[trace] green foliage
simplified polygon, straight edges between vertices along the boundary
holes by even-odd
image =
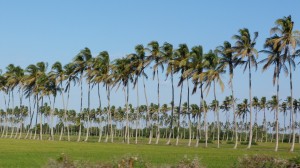
[[[241,145],[248,145],[249,143],[249,141],[244,141],[246,142],[241,142]],[[251,145],[258,145],[258,143],[257,143],[253,141],[252,140]]]
[[[213,142],[210,138],[209,140],[208,138],[207,143],[213,144]],[[205,143],[205,141],[206,140],[203,139],[199,140],[199,143]]]
[[[280,158],[273,157],[271,156],[261,155],[247,156],[247,155],[237,161],[233,167],[236,168],[291,168],[295,167],[295,168],[300,166],[299,163],[300,159],[299,156],[289,160],[284,159]]]

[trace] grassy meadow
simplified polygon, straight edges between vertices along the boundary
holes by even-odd
[[[150,145],[146,144],[146,139],[138,144],[124,144],[119,142],[113,143],[82,142],[50,141],[45,140],[41,141],[35,140],[0,139],[0,167],[44,167],[50,159],[56,159],[63,153],[69,156],[74,160],[94,162],[102,162],[107,163],[112,162],[124,156],[129,155],[140,156],[145,161],[150,163],[154,166],[174,165],[184,158],[184,157],[193,158],[197,157],[204,166],[209,167],[231,167],[237,159],[245,155],[263,154],[285,158],[291,158],[300,154],[300,145],[296,144],[294,153],[288,152],[290,144],[284,143],[280,143],[278,152],[274,152],[274,143],[260,143],[254,146],[249,150],[246,149],[246,145],[240,145],[236,150],[232,149],[233,145],[223,143],[220,149],[216,149],[216,144],[209,144],[209,148],[204,148],[204,144],[200,144],[199,148],[191,147],[186,147],[186,140],[181,140],[180,146],[166,145],[163,138],[159,145],[152,144]]]

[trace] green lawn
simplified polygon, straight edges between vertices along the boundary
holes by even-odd
[[[104,162],[110,162],[127,154],[135,155],[139,155],[146,161],[156,165],[173,164],[184,158],[186,156],[191,158],[198,157],[205,166],[210,167],[230,167],[237,159],[237,158],[246,154],[252,155],[255,154],[263,154],[277,156],[285,158],[289,158],[300,154],[300,145],[296,143],[296,153],[288,153],[289,144],[279,144],[279,152],[275,153],[273,150],[275,144],[269,143],[260,143],[249,150],[247,150],[245,145],[240,145],[237,150],[232,149],[233,145],[222,144],[220,149],[216,149],[216,144],[209,144],[209,148],[204,148],[202,143],[199,148],[188,147],[183,144],[179,146],[168,146],[164,144],[165,140],[161,140],[161,144],[157,145],[137,144],[139,145],[131,144],[129,145],[118,142],[114,143],[102,143],[90,142],[86,143],[82,142],[69,142],[61,141],[63,142],[53,141],[24,140],[6,139],[0,139],[0,167],[41,167],[46,164],[50,158],[56,159],[61,153],[65,153],[75,160],[87,160],[93,162],[101,161]]]

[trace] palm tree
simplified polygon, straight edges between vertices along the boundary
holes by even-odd
[[[207,93],[208,95],[211,86],[213,83],[214,91],[214,106],[215,104],[214,110],[217,115],[217,147],[219,148],[220,131],[219,114],[219,106],[217,102],[216,93],[216,83],[218,83],[220,87],[222,92],[224,91],[224,84],[221,78],[221,74],[225,73],[225,72],[222,68],[224,67],[218,67],[219,61],[219,59],[217,55],[211,51],[209,53],[205,55],[205,61],[204,65],[207,69],[208,70],[200,75],[202,77],[202,81],[204,81],[206,86],[205,89],[207,89]],[[207,144],[207,137],[206,139],[206,146]]]
[[[201,110],[199,111],[198,120],[197,133],[196,140],[197,138],[196,145],[194,146],[198,147],[199,143],[199,137],[201,132],[200,128],[201,124],[200,122],[201,118],[201,111],[206,115],[207,109],[204,108],[208,107],[205,105],[205,102],[203,96],[203,88],[202,90],[203,83],[201,75],[203,73],[204,65],[204,59],[203,50],[202,46],[196,46],[191,49],[190,58],[191,59],[190,64],[190,68],[184,72],[185,74],[190,75],[194,84],[194,88],[193,89],[192,94],[196,93],[198,87],[200,87],[200,102],[199,107],[203,107],[198,109]],[[205,128],[206,130],[206,126],[205,124]]]
[[[294,67],[294,58],[293,56],[295,52],[296,45],[300,43],[300,31],[294,31],[293,29],[294,23],[291,18],[291,16],[287,16],[289,17],[285,17],[278,19],[275,21],[276,27],[275,27],[271,29],[271,33],[278,35],[278,37],[273,39],[272,42],[274,44],[274,48],[280,47],[279,48],[279,50],[283,52],[283,57],[288,60],[290,75],[290,83],[291,101],[291,105],[293,101],[292,76],[292,71]],[[295,137],[295,121],[294,117],[293,108],[291,108],[292,119],[292,123],[293,137],[292,144],[290,149],[290,153],[294,151]],[[275,151],[277,151],[278,145],[278,141],[276,144]]]
[[[257,119],[258,115],[257,117],[258,113],[257,115],[259,106],[259,101],[257,97],[255,95],[253,98],[253,104],[255,111],[255,122],[254,120],[255,128],[255,134],[256,132],[255,138],[255,142],[257,142],[258,134],[258,125],[257,121],[258,117]]]
[[[80,109],[80,113],[82,113],[82,103],[83,94],[82,85],[84,72],[90,67],[88,65],[92,58],[91,52],[89,48],[85,48],[78,53],[73,60],[74,66],[75,66],[73,74],[79,75],[80,76],[79,79],[81,94]],[[81,134],[81,123],[79,126],[79,132],[77,142],[81,141],[80,140]],[[89,86],[88,101],[88,107],[90,103],[90,82],[88,81]],[[89,124],[87,124],[87,132],[85,140],[86,141],[88,140],[89,130]],[[81,120],[79,117],[79,122],[80,124]],[[88,116],[88,123],[89,121],[89,114]],[[89,112],[89,106],[88,108],[88,114]]]
[[[276,95],[274,95],[270,98],[272,99],[267,102],[268,106],[268,107],[272,113],[272,111],[275,111],[274,116],[276,126],[277,127],[276,118],[277,113],[276,110],[279,109],[279,100]],[[279,143],[278,142],[277,137],[278,139],[277,135],[276,136],[276,140],[277,144]],[[273,134],[272,132],[272,137],[271,142],[273,138]],[[277,134],[277,128],[276,128],[276,135]],[[275,151],[277,150],[275,147]],[[277,145],[277,147],[279,146]]]
[[[168,140],[166,144],[169,145],[171,140],[172,133],[174,129],[173,127],[174,117],[174,81],[173,77],[174,73],[174,54],[173,45],[169,43],[165,42],[162,47],[162,51],[161,51],[163,55],[161,60],[162,62],[167,63],[167,69],[166,76],[167,78],[170,74],[171,79],[172,89],[172,93],[171,110],[171,118],[169,132]]]
[[[183,84],[184,80],[189,78],[190,78],[190,74],[186,71],[188,70],[190,65],[189,64],[190,55],[188,47],[186,44],[180,44],[178,49],[174,52],[175,57],[172,64],[174,65],[174,72],[180,72],[181,74],[180,79],[178,85],[179,86],[181,87],[180,94],[179,106],[178,113],[178,117],[177,122],[178,122],[177,126],[177,130],[176,145],[178,145],[179,137],[180,120],[181,108],[182,94]],[[187,103],[188,108],[187,108],[189,111],[189,84],[188,87],[188,105]],[[188,146],[190,146],[191,140],[190,138],[189,141]],[[190,120],[190,114],[189,116],[189,122]],[[188,80],[187,79],[187,84],[188,84]],[[190,121],[189,124],[190,126]]]
[[[148,44],[149,49],[148,47],[146,50],[151,53],[150,54],[147,59],[153,62],[154,60],[155,65],[153,67],[153,78],[154,80],[156,74],[157,79],[157,88],[158,112],[158,117],[160,114],[160,89],[159,72],[159,68],[157,67],[161,67],[162,71],[163,69],[163,64],[160,62],[161,56],[162,58],[161,54],[159,44],[157,41],[153,41]],[[157,136],[156,134],[157,139],[156,140],[156,144],[158,144],[160,137],[160,128],[158,123],[157,132]]]
[[[256,67],[257,69],[256,58],[257,56],[258,58],[258,53],[256,49],[254,47],[256,43],[256,40],[258,36],[258,32],[254,32],[254,37],[252,40],[248,29],[246,28],[244,28],[239,30],[239,34],[233,36],[233,39],[236,40],[235,45],[234,47],[233,47],[236,52],[236,55],[243,59],[245,59],[246,57],[244,72],[247,68],[248,65],[249,75],[249,90],[250,110],[250,128],[249,139],[249,143],[247,148],[249,148],[251,147],[252,139],[252,93],[251,74],[251,65]]]
[[[128,105],[129,97],[129,82],[131,82],[133,81],[132,70],[130,64],[130,60],[126,58],[120,58],[122,59],[118,59],[114,60],[112,67],[112,76],[114,80],[113,83],[114,86],[117,86],[118,89],[121,84],[122,84],[126,102],[126,125],[124,137],[124,142],[127,140],[128,145],[130,141],[129,126],[129,103]]]
[[[276,81],[277,88],[276,93],[277,93],[276,96],[278,98],[277,102],[279,102],[279,78],[281,70],[282,68],[284,71],[286,75],[287,73],[287,68],[285,65],[285,57],[284,57],[279,53],[281,53],[279,45],[275,45],[274,40],[275,39],[279,38],[278,37],[277,35],[272,36],[274,37],[268,38],[267,38],[265,43],[264,46],[265,49],[260,52],[262,52],[268,54],[268,57],[259,62],[264,63],[263,70],[264,71],[270,67],[272,65],[274,65],[273,82],[273,84],[274,86]],[[279,136],[278,138],[279,130],[278,116],[279,112],[279,106],[276,106],[276,120],[275,118],[276,126],[276,140],[275,151],[279,150],[278,149],[278,144]]]
[[[15,110],[14,103],[14,89],[18,86],[19,86],[18,93],[19,91],[20,105],[19,107],[23,106],[22,105],[22,95],[21,91],[22,87],[22,80],[24,76],[24,70],[19,66],[14,66],[13,64],[9,64],[7,68],[7,72],[3,75],[7,78],[6,82],[7,82],[6,84],[8,87],[11,93],[12,97],[12,115],[14,115],[14,108]],[[10,138],[12,138],[14,131],[14,127],[12,127],[12,129],[11,133]],[[14,121],[13,122],[14,124]]]
[[[267,131],[267,127],[266,116],[265,111],[267,107],[267,104],[266,97],[262,97],[260,100],[259,105],[260,107],[259,108],[263,110],[264,114],[263,121],[263,126],[265,133],[266,143],[267,141],[267,135],[268,137]]]
[[[229,80],[231,90],[232,102],[232,109],[234,117],[234,121],[235,127],[234,126],[235,134],[235,142],[234,149],[238,148],[237,147],[238,141],[238,136],[237,119],[236,121],[237,114],[235,110],[235,99],[233,85],[234,68],[240,63],[240,60],[236,57],[233,54],[234,50],[232,49],[231,44],[227,41],[225,41],[223,45],[218,47],[217,46],[216,53],[220,55],[220,57],[219,66],[223,69],[224,69],[228,66],[229,75],[230,77],[230,82]]]
[[[111,142],[113,142],[113,135],[112,117],[110,103],[110,93],[112,82],[112,80],[110,76],[111,67],[110,63],[110,59],[109,55],[107,51],[103,51],[99,53],[99,54],[94,60],[93,66],[93,70],[91,74],[92,78],[91,80],[96,84],[97,84],[98,91],[99,107],[100,112],[102,110],[101,107],[100,89],[99,87],[100,83],[103,83],[106,89],[108,104],[107,108],[109,121],[110,125]],[[99,135],[99,142],[101,138]]]
[[[65,108],[68,109],[70,94],[71,86],[73,82],[74,86],[75,86],[79,79],[74,72],[76,67],[75,64],[71,63],[67,63],[69,64],[64,65],[63,69],[65,76],[66,83],[65,85],[65,89],[60,91],[65,92],[67,92],[67,99],[66,103]]]
[[[61,130],[61,133],[59,139],[60,141],[62,138],[62,136],[64,127],[68,127],[67,128],[68,141],[70,141],[69,128],[67,123],[66,125],[67,119],[67,108],[65,102],[64,94],[63,81],[67,79],[66,78],[65,72],[61,63],[59,62],[55,62],[52,66],[51,68],[50,77],[51,78],[55,79],[55,88],[59,87],[62,91],[61,93],[62,97],[62,101],[64,110],[63,122],[63,126]],[[53,107],[52,107],[50,115],[51,115],[51,121],[53,120],[52,117],[56,98],[56,94],[54,91],[53,98]],[[51,124],[51,137],[53,141],[54,139],[53,131],[53,127]]]

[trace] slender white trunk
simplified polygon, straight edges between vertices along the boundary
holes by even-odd
[[[249,143],[247,148],[249,149],[251,148],[252,140],[252,91],[251,76],[251,65],[250,56],[249,59],[249,63],[248,61],[249,71],[249,91],[250,107],[250,124],[249,139]]]

